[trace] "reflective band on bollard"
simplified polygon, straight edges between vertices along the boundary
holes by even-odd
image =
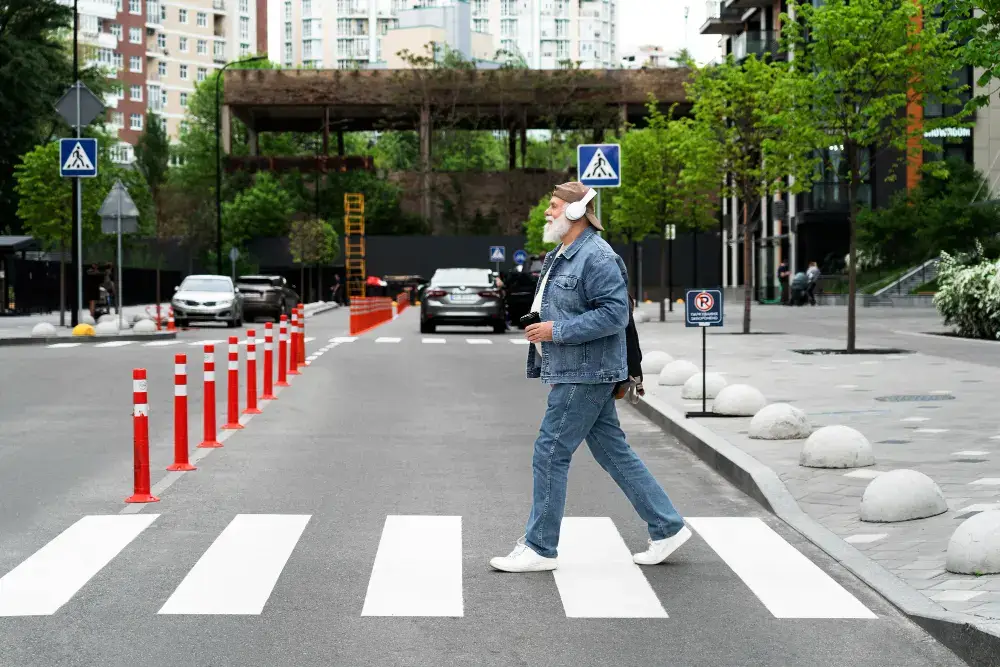
[[[288,317],[284,314],[280,316],[279,337],[278,374],[278,378],[277,387],[286,387],[290,386],[287,380],[288,356]]]
[[[215,380],[214,345],[207,343],[204,347],[204,389],[203,393],[204,429],[204,441],[197,446],[201,448],[216,448],[223,446],[218,442],[216,432],[216,403]]]
[[[188,440],[188,428],[186,354],[175,354],[174,437],[174,463],[167,467],[167,471],[192,471],[196,469],[189,461]]]
[[[256,335],[255,330],[251,329],[247,333],[248,340],[247,345],[246,363],[247,373],[246,379],[247,385],[247,406],[242,414],[260,414],[261,410],[257,406],[257,382],[256,359]]]
[[[276,396],[273,395],[273,330],[272,323],[268,322],[265,326],[264,371],[263,388],[263,392],[260,398],[264,401],[276,400]]]
[[[134,467],[134,494],[125,500],[126,503],[137,503],[158,502],[160,499],[150,494],[149,443],[148,417],[149,416],[146,369],[133,369],[133,413]]]
[[[293,307],[292,312],[289,347],[289,354],[288,375],[300,375],[298,368],[298,312],[297,307]]]
[[[228,400],[227,423],[222,426],[223,430],[237,430],[245,428],[239,422],[238,393],[239,389],[238,380],[238,365],[239,361],[238,346],[238,338],[232,335],[229,339],[228,370]]]

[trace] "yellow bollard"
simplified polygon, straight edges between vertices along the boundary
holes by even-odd
[[[85,323],[81,323],[72,329],[72,336],[94,336],[95,332],[94,327],[90,325]]]

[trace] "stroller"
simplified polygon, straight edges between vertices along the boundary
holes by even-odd
[[[808,286],[809,282],[805,272],[799,272],[794,275],[791,284],[790,305],[797,306],[804,306],[808,301]]]

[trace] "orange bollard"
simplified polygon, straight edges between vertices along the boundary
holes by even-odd
[[[177,330],[175,324],[174,316],[173,311],[171,306],[168,312],[168,325],[167,330],[173,332]]]
[[[174,443],[174,463],[167,467],[167,471],[192,471],[197,469],[189,462],[188,439],[187,385],[186,364],[186,354],[176,354],[175,358]]]
[[[133,424],[134,456],[134,494],[125,500],[126,503],[137,503],[158,502],[159,498],[151,495],[149,461],[148,401],[146,369],[139,368],[133,370]]]
[[[265,327],[264,370],[263,391],[261,398],[262,401],[276,400],[276,396],[273,395],[273,328],[271,322],[266,322]]]
[[[257,406],[257,382],[256,359],[256,345],[255,330],[251,329],[247,332],[248,339],[247,344],[246,367],[247,365],[247,407],[242,414],[261,414],[261,410]]]
[[[302,374],[298,370],[298,311],[297,307],[292,309],[291,328],[289,346],[289,358],[288,375],[298,375]]]
[[[305,313],[303,304],[299,304],[298,308],[299,312],[299,347],[297,357],[298,366],[301,367],[307,365],[306,359],[305,336]]]
[[[204,403],[204,439],[197,448],[218,448],[223,446],[218,442],[216,432],[216,402],[215,381],[214,344],[205,344],[204,349],[204,393],[203,397]]]
[[[284,314],[280,316],[279,337],[278,374],[278,378],[277,387],[287,387],[291,385],[287,382],[288,355],[288,317]]]
[[[223,430],[237,430],[245,428],[239,422],[238,395],[238,338],[232,335],[229,339],[228,372],[228,402],[227,423],[222,426]]]

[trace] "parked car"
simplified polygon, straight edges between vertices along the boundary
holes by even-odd
[[[257,317],[264,316],[279,321],[281,314],[290,316],[292,308],[299,302],[299,296],[284,277],[275,275],[248,275],[237,277],[237,283],[242,299],[243,310],[245,319],[252,322]]]
[[[178,327],[185,327],[190,322],[225,322],[229,328],[242,326],[243,312],[241,296],[238,289],[229,277],[216,275],[191,275],[184,279],[180,286],[175,287],[175,293],[171,303],[174,313],[175,322]]]
[[[437,326],[457,325],[462,326],[492,326],[495,333],[503,333],[506,329],[504,305],[502,295],[495,283],[492,272],[488,269],[476,268],[446,268],[436,270],[424,292],[421,302],[420,321],[420,333],[434,333]]]
[[[510,322],[520,327],[519,319],[529,313],[534,298],[542,267],[542,258],[533,255],[526,264],[518,266],[507,273],[504,279],[506,295],[506,306]]]

